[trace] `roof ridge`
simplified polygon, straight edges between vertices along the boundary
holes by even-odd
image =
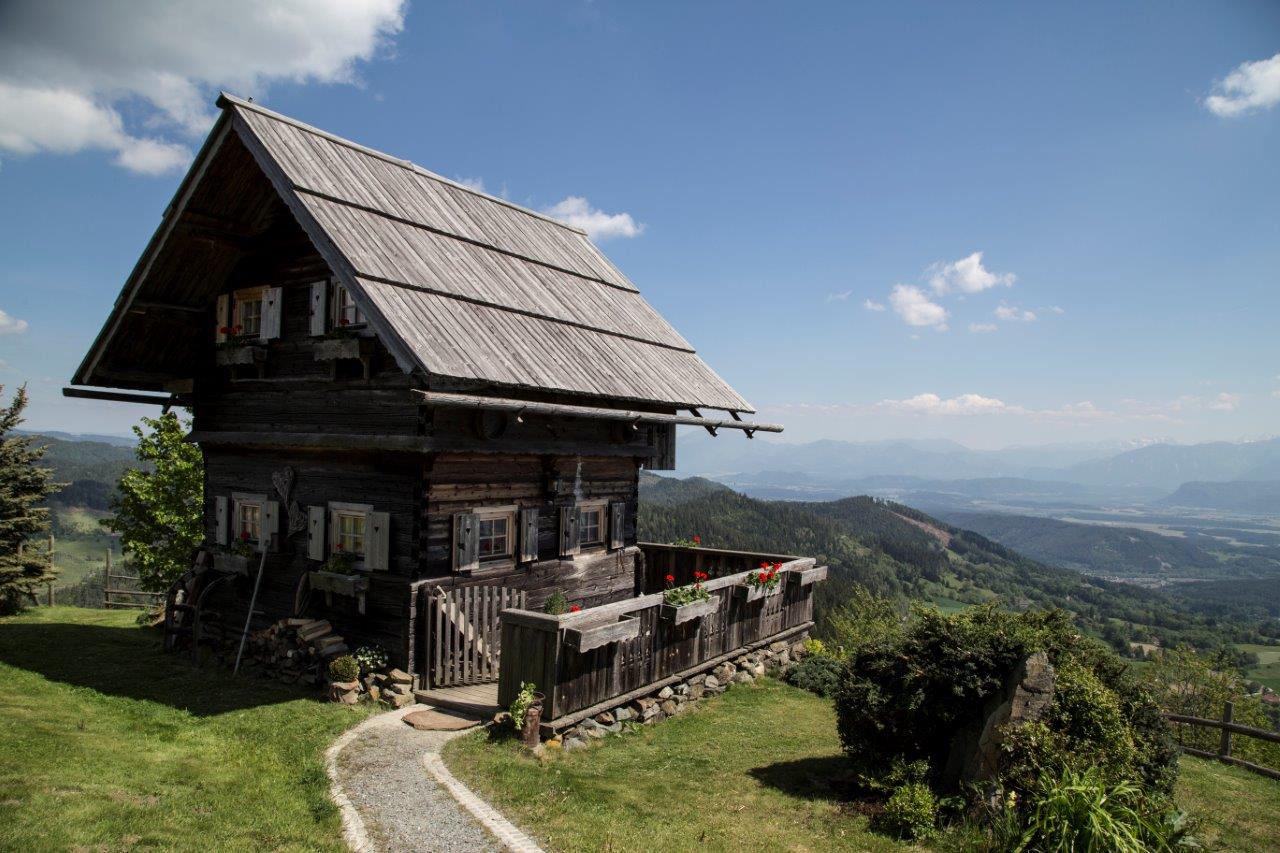
[[[542,213],[479,190],[435,173],[416,163],[366,146],[269,109],[226,92],[222,90],[216,102],[217,106],[225,109],[228,104],[253,111],[272,119],[283,122],[336,143],[408,170],[420,175],[557,226],[586,237],[586,231]]]

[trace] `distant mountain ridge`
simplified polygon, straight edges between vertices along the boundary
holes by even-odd
[[[1240,481],[1218,482],[1195,481],[1184,483],[1173,493],[1157,501],[1159,505],[1165,506],[1280,515],[1280,480],[1263,480],[1255,481],[1244,480]]]

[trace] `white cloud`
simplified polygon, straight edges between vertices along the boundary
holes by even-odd
[[[890,293],[889,302],[895,312],[910,326],[923,327],[933,327],[939,331],[945,331],[947,327],[948,311],[940,305],[931,301],[921,289],[912,285],[896,284]]]
[[[356,82],[356,62],[371,60],[403,26],[406,0],[222,0],[218,4],[194,0],[102,0],[89,4],[48,3],[43,0],[9,0],[0,6],[0,150],[19,155],[103,150],[113,152],[116,165],[148,175],[180,169],[191,157],[189,141],[206,132],[213,119],[212,92],[219,85],[261,99],[271,81],[342,83]]]
[[[842,292],[833,292],[828,294],[826,298],[826,302],[845,301],[849,299],[854,291],[850,290],[847,290]]]
[[[1280,105],[1280,52],[1271,58],[1252,62],[1244,62],[1214,86],[1214,93],[1204,99],[1205,106],[1216,115],[1224,117],[1235,117]]]
[[[971,333],[979,333],[977,334],[991,333],[997,331],[998,327],[996,324],[990,323],[971,323],[968,328]]]
[[[1032,311],[1003,303],[995,309],[994,314],[999,320],[1010,321],[1031,322],[1037,320],[1037,315]]]
[[[901,400],[883,400],[877,405],[883,408],[911,413],[949,415],[987,414],[1010,411],[1013,407],[1008,406],[1001,400],[970,393],[946,399],[932,393],[923,393]]]
[[[478,192],[487,192],[483,178],[477,177],[457,177],[453,179],[456,183]]]
[[[951,263],[936,263],[928,268],[929,282],[935,293],[940,295],[955,291],[963,293],[977,293],[998,286],[1012,287],[1017,277],[1011,273],[994,273],[986,269],[982,264],[983,252],[975,252],[969,256]]]
[[[886,310],[886,306],[882,303],[870,299],[866,299],[863,304],[863,307],[867,310],[878,312],[882,312]]]
[[[0,309],[0,335],[17,334],[24,334],[28,329],[28,322],[11,316],[6,312]]]
[[[1216,411],[1233,411],[1237,409],[1242,397],[1240,394],[1225,392],[1217,394],[1208,404],[1208,409]]]
[[[570,225],[582,229],[592,240],[604,240],[615,237],[635,237],[642,233],[645,226],[635,222],[632,216],[628,213],[609,214],[592,207],[584,197],[570,196],[541,212]]]
[[[1062,307],[1054,305],[1049,306],[1040,309],[1057,315],[1061,315],[1065,313],[1065,311]]]

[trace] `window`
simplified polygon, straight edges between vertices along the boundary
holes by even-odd
[[[257,495],[234,494],[233,499],[233,534],[236,539],[256,546],[261,541],[263,507],[265,503],[265,496]]]
[[[362,559],[366,552],[366,530],[368,515],[373,510],[371,506],[358,504],[330,503],[330,546],[333,551],[346,553]]]
[[[514,519],[515,513],[513,508],[476,510],[478,535],[477,546],[478,557],[482,561],[490,561],[512,559],[514,552]]]
[[[232,335],[250,337],[260,337],[262,329],[263,287],[236,291],[234,295],[235,301],[232,328]]]
[[[348,290],[343,285],[336,285],[334,289],[333,323],[335,327],[345,327],[363,325],[365,321],[364,315],[357,307]]]
[[[579,524],[579,541],[581,545],[603,545],[607,529],[606,520],[606,503],[584,505],[580,507]]]

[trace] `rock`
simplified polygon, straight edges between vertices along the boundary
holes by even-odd
[[[719,682],[724,683],[729,681],[732,677],[736,669],[735,665],[728,663],[723,663],[715,668],[711,673]]]
[[[387,688],[388,692],[401,695],[411,695],[412,691],[410,684],[398,683],[393,683]]]
[[[709,675],[705,677],[703,684],[706,688],[713,689],[720,687],[720,682],[717,676],[713,675]]]
[[[677,713],[678,707],[677,703],[670,699],[665,699],[660,704],[660,709],[666,716],[671,716]]]
[[[613,724],[602,727],[602,731],[612,734],[616,734],[622,732],[623,728],[623,724],[618,722],[613,723]]]
[[[664,721],[668,715],[660,709],[658,709],[655,714],[645,721],[647,723],[658,723]]]
[[[685,682],[681,682],[674,687],[674,691],[677,696],[684,696],[688,694],[690,690],[690,684]]]
[[[767,667],[762,661],[751,665],[746,671],[755,677],[763,677],[766,673]]]
[[[1045,653],[1037,652],[1024,660],[1007,678],[1003,690],[986,703],[980,727],[961,730],[953,736],[950,752],[943,776],[945,782],[985,782],[995,779],[998,773],[1003,741],[1011,730],[1038,719],[1053,700],[1056,675]]]
[[[384,694],[384,700],[390,703],[393,708],[400,709],[412,704],[417,700],[409,693],[400,693],[395,691]]]
[[[397,668],[392,670],[386,675],[389,681],[396,684],[404,684],[408,685],[412,684],[412,677],[407,673]]]
[[[360,695],[357,691],[352,691],[341,695],[337,700],[339,703],[350,705],[356,705],[359,701]]]
[[[807,654],[804,642],[803,641],[799,641],[792,644],[790,648],[790,653],[794,660],[802,660]]]
[[[631,720],[635,718],[636,714],[632,708],[626,706],[622,706],[614,710],[613,715],[618,722],[622,722]]]
[[[588,728],[582,730],[588,738],[599,739],[606,737],[606,731],[602,726],[596,725],[595,726]]]
[[[379,701],[381,698],[382,692],[380,687],[375,684],[368,685],[367,690],[370,700],[375,701]]]
[[[792,661],[789,651],[785,650],[777,655],[775,659],[776,664],[780,667],[786,667],[790,665]]]
[[[678,705],[682,705],[688,702],[688,696],[684,694],[675,694],[671,699]]]
[[[653,717],[658,711],[657,700],[646,698],[637,699],[632,705],[632,708],[635,713],[637,718],[643,721],[647,721]]]
[[[753,682],[754,678],[752,674],[745,671],[740,671],[733,678],[733,682],[739,684],[745,684]]]
[[[783,641],[776,641],[770,644],[769,649],[772,652],[777,653],[785,651],[788,649],[788,644]]]
[[[404,723],[418,730],[427,731],[459,731],[475,727],[480,724],[479,720],[429,708],[405,714],[401,719]]]
[[[689,685],[688,700],[695,701],[703,697],[705,686],[700,683],[698,684]]]
[[[612,713],[605,711],[598,714],[594,717],[594,720],[601,725],[606,726],[613,725],[616,721],[616,717]]]
[[[328,689],[328,696],[331,701],[338,702],[345,704],[356,704],[359,699],[359,682],[354,681],[350,682],[330,682]]]
[[[663,700],[670,699],[674,694],[674,692],[670,686],[665,686],[658,692],[657,696],[659,700]]]
[[[563,740],[561,749],[565,752],[568,752],[586,747],[588,745],[586,740],[576,737],[567,737]]]

